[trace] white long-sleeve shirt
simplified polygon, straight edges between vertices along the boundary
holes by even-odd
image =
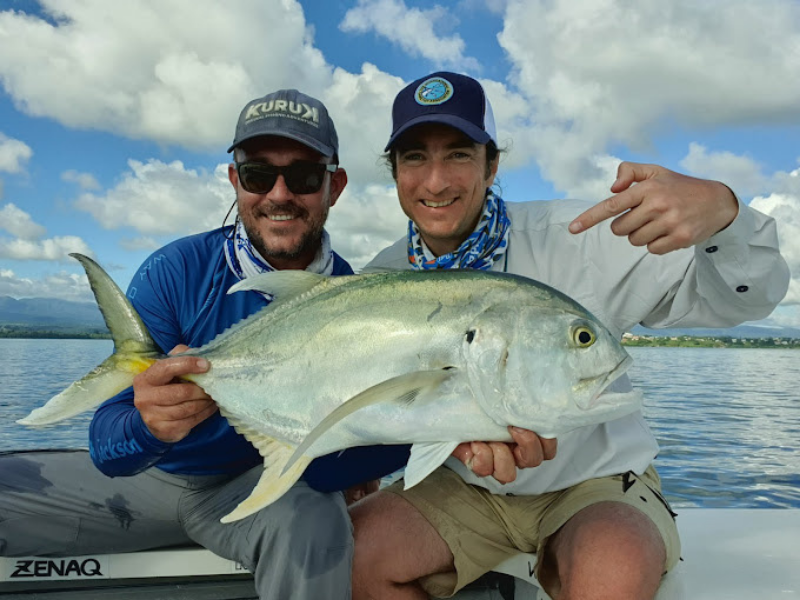
[[[638,323],[653,328],[678,327],[727,327],[768,316],[787,292],[790,271],[779,252],[775,220],[739,202],[739,214],[732,224],[700,245],[658,256],[631,245],[626,238],[614,235],[606,221],[578,235],[568,232],[569,223],[592,204],[570,200],[505,203],[511,223],[507,255],[493,266],[493,270],[522,275],[547,284],[572,297],[590,311],[618,338]],[[617,420],[572,431],[559,437],[557,456],[535,468],[518,469],[516,481],[503,485],[491,477],[480,478],[453,457],[445,463],[468,482],[502,494],[537,494],[566,488],[587,479],[631,471],[641,474],[659,452],[657,443],[640,411]],[[376,255],[367,268],[409,269],[406,237]],[[608,389],[619,393],[632,389],[629,378],[625,374]]]

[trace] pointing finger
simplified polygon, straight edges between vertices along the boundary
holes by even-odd
[[[569,231],[574,234],[584,231],[607,219],[618,215],[636,206],[641,203],[641,199],[638,194],[633,194],[631,190],[614,195],[593,206],[582,213],[571,222],[569,226]]]

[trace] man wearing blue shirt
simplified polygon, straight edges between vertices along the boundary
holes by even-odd
[[[200,387],[179,379],[184,374],[205,372],[209,365],[203,358],[176,355],[159,361],[134,379],[134,385],[98,408],[90,427],[89,456],[84,452],[31,453],[0,458],[0,555],[60,555],[133,551],[195,542],[252,570],[260,598],[349,598],[353,540],[343,490],[362,494],[370,482],[403,466],[409,451],[404,445],[358,448],[314,460],[302,480],[274,504],[243,520],[224,525],[218,520],[249,495],[263,468],[260,454],[221,417],[214,402]],[[323,103],[296,90],[281,90],[250,102],[241,111],[232,147],[234,162],[229,165],[229,178],[235,190],[237,214],[234,225],[177,240],[150,255],[134,277],[126,294],[163,352],[202,346],[232,325],[267,305],[270,300],[255,290],[227,296],[227,290],[240,279],[275,269],[300,269],[333,276],[352,274],[351,266],[332,250],[323,224],[347,184],[346,171],[338,166],[338,141],[334,125]]]

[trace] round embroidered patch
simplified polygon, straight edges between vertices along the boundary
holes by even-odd
[[[434,77],[426,80],[419,85],[414,95],[415,101],[419,104],[424,106],[441,104],[449,100],[453,95],[453,85],[447,80],[441,77]]]

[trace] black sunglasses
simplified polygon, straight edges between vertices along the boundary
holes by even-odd
[[[338,165],[304,161],[296,161],[289,165],[280,167],[258,162],[249,162],[235,163],[239,180],[244,190],[254,194],[266,194],[273,188],[279,175],[283,175],[286,186],[293,194],[309,194],[318,192],[323,184],[325,172],[336,172]]]

